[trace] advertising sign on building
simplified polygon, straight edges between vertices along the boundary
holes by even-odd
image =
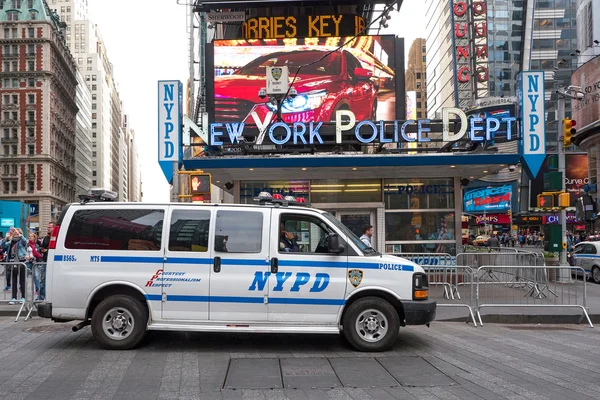
[[[600,120],[600,57],[595,57],[585,63],[574,72],[571,78],[572,85],[580,87],[585,94],[582,101],[572,101],[572,119],[577,121],[578,133],[585,131],[586,127]]]
[[[242,37],[245,39],[283,39],[307,37],[329,37],[352,36],[362,34],[366,26],[364,18],[358,15],[346,14],[320,15],[312,15],[285,16],[265,16],[249,18],[242,25]]]
[[[575,207],[576,200],[578,196],[584,193],[584,186],[589,183],[588,174],[588,154],[565,154],[565,186],[566,190],[570,195],[571,207]],[[537,195],[543,193],[543,177],[545,173],[550,172],[546,160],[541,166],[539,174],[535,179],[531,181],[530,208],[537,208]]]
[[[511,207],[512,184],[506,184],[508,185],[496,186],[482,187],[465,191],[463,198],[463,209],[467,212],[477,213],[486,211],[508,211]]]

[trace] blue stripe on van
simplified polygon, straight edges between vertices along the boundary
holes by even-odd
[[[230,296],[203,296],[181,295],[167,295],[167,301],[186,302],[201,302],[224,303],[263,304],[264,302],[264,297],[252,297]],[[337,306],[344,305],[346,301],[342,299],[299,298],[269,298],[268,300],[270,304],[303,305],[316,305]],[[150,294],[146,294],[145,296],[148,301],[162,301],[162,295]]]
[[[129,256],[100,256],[100,262],[115,263],[158,263],[163,264],[163,257],[151,257]]]

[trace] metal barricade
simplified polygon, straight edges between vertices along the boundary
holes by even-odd
[[[21,305],[15,319],[16,323],[19,319],[23,310],[29,310],[30,304],[27,287],[28,282],[27,278],[28,272],[27,264],[24,262],[2,262],[5,277],[7,287],[10,286],[12,292],[4,291],[0,303],[7,303],[11,305]],[[13,301],[12,291],[16,289],[17,291],[17,295]],[[6,295],[10,296],[8,299]]]
[[[481,309],[485,307],[499,307],[506,308],[516,307],[577,308],[582,310],[581,319],[586,318],[590,326],[593,327],[587,308],[587,292],[585,279],[579,280],[560,281],[549,279],[548,269],[554,269],[562,276],[570,276],[573,271],[585,272],[580,267],[562,266],[550,267],[532,265],[528,266],[516,265],[486,265],[478,268],[476,272],[476,310],[480,325],[482,326]],[[484,281],[492,272],[497,279]]]
[[[30,284],[31,300],[29,304],[29,309],[27,314],[24,321],[26,321],[30,318],[34,308],[38,309],[37,308],[37,304],[45,302],[45,286],[46,262],[37,262],[32,265]]]
[[[467,323],[469,318],[473,322],[474,326],[478,326],[473,309],[474,290],[473,270],[469,267],[456,266],[456,258],[448,253],[397,253],[392,255],[404,258],[421,265],[427,275],[430,291],[429,299],[435,299],[438,307],[462,307],[467,308],[469,314],[467,318]],[[456,288],[459,283],[470,286],[470,296],[463,300],[458,292]]]
[[[518,252],[518,249],[513,247],[497,247],[479,246],[467,245],[463,245],[459,247],[461,248],[461,253],[475,253],[473,252],[482,253],[500,252],[507,253],[514,253]]]

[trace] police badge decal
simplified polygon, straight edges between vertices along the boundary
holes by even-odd
[[[353,270],[348,271],[348,277],[350,282],[355,288],[359,286],[362,281],[363,277],[363,273],[361,270],[355,269],[351,269]]]
[[[281,78],[282,74],[282,68],[272,68],[271,71],[272,77],[277,81]]]

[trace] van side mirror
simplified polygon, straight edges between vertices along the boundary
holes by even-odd
[[[328,235],[328,251],[331,253],[339,254],[343,252],[345,250],[343,246],[340,245],[339,240],[339,235],[336,233],[332,233]]]

